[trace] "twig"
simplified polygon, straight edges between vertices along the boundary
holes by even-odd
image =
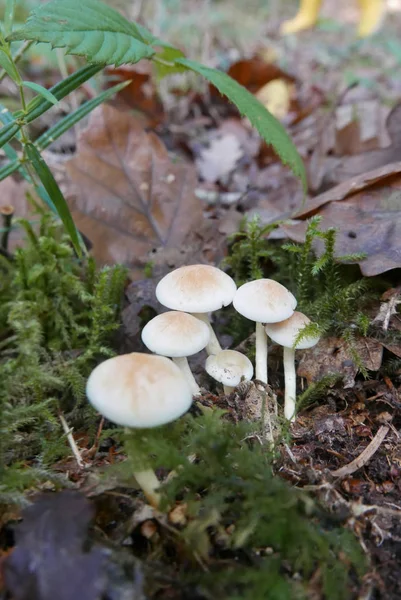
[[[2,226],[4,230],[2,234],[0,242],[0,246],[3,251],[8,254],[8,246],[9,236],[11,228],[14,211],[14,207],[11,205],[5,205],[0,207],[0,212],[2,220]]]
[[[13,57],[13,61],[16,63],[19,61],[27,49],[33,44],[33,40],[29,40],[24,42]],[[2,81],[7,74],[7,72],[3,69],[0,73],[0,82]]]
[[[85,465],[82,458],[78,447],[72,434],[72,429],[68,425],[61,411],[59,414],[59,418],[71,449],[79,467],[81,468]]]
[[[103,429],[104,423],[104,417],[102,417],[96,434],[94,442],[91,448],[86,452],[86,456],[88,457],[92,457],[96,454],[99,444],[101,434]]]
[[[382,425],[379,429],[375,436],[372,440],[359,456],[346,466],[341,467],[341,468],[331,472],[335,477],[343,477],[347,475],[351,474],[359,469],[365,465],[370,459],[378,449],[384,440],[386,436],[390,429],[389,425]]]

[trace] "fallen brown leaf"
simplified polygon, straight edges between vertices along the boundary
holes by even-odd
[[[67,172],[76,190],[75,197],[71,200],[73,215],[78,227],[93,243],[93,252],[99,262],[108,264],[118,262],[133,268],[146,263],[149,259],[148,253],[153,249],[178,247],[184,243],[190,231],[199,227],[202,222],[202,211],[200,202],[194,194],[196,176],[193,167],[183,162],[171,160],[164,145],[155,134],[145,132],[133,116],[104,105],[93,112],[88,127],[79,137],[77,154],[66,164]]]
[[[134,65],[123,65],[117,68],[107,67],[106,74],[108,78],[107,85],[109,88],[119,82],[130,81],[128,85],[118,93],[114,101],[114,105],[133,109],[145,115],[149,123],[149,126],[154,126],[164,119],[164,112],[163,105],[158,95],[152,70],[152,65],[150,61],[142,61]]]
[[[343,183],[328,191],[307,201],[304,207],[296,216],[303,219],[319,212],[322,218],[321,229],[335,227],[337,231],[335,254],[339,256],[347,254],[363,253],[367,256],[358,263],[364,276],[373,276],[401,267],[401,161],[367,173]],[[282,229],[290,239],[300,242],[304,241],[306,222],[282,226]],[[319,241],[315,246],[318,253],[323,249]]]
[[[358,371],[358,367],[353,360],[350,350],[349,344],[341,338],[329,337],[321,339],[318,345],[308,350],[303,351],[301,359],[298,368],[298,375],[307,379],[308,383],[318,381],[328,374],[338,374],[344,377],[344,389],[353,387],[355,382],[354,380]],[[356,338],[354,341],[354,349],[358,354],[363,364],[367,370],[376,371],[380,368],[382,359],[382,344],[376,340],[369,338]]]
[[[254,94],[263,86],[270,81],[280,78],[290,82],[294,82],[295,78],[282,70],[272,62],[268,62],[261,57],[257,55],[251,58],[240,60],[230,66],[228,74],[239,83],[244,86]]]

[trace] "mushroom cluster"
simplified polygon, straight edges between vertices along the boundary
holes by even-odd
[[[237,312],[256,323],[255,378],[267,384],[267,336],[284,347],[285,394],[284,414],[287,419],[294,420],[296,393],[295,350],[309,348],[318,342],[318,336],[298,335],[310,321],[306,316],[296,310],[297,300],[286,288],[274,280],[260,279],[246,283],[238,288],[231,277],[216,267],[205,265],[191,265],[178,268],[161,279],[156,288],[156,296],[159,302],[170,310],[157,316],[147,323],[142,332],[142,341],[154,355],[133,353],[109,359],[97,366],[89,377],[87,385],[87,397],[94,407],[110,421],[123,426],[134,436],[135,429],[151,428],[166,424],[182,416],[190,407],[194,396],[201,392],[190,369],[187,358],[205,349],[208,355],[205,365],[206,372],[224,386],[225,394],[230,393],[243,380],[251,380],[254,374],[253,365],[245,355],[237,351],[222,349],[210,321],[209,314],[232,303]],[[159,482],[155,473],[147,464],[147,457],[143,454],[142,467],[133,473],[151,504],[157,507],[159,502]]]

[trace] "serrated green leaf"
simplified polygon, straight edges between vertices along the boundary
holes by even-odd
[[[152,58],[155,65],[156,72],[158,80],[175,73],[180,73],[188,71],[188,67],[178,63],[177,60],[180,58],[185,58],[185,54],[178,49],[168,45],[163,47],[162,51],[158,53]]]
[[[97,0],[54,0],[33,10],[25,26],[12,34],[9,40],[31,40],[50,43],[54,47],[65,47],[70,54],[85,56],[89,61],[103,64],[118,65],[125,63],[135,63],[144,58],[150,58],[155,52],[153,48],[144,42],[137,26],[127,20],[115,10]]]
[[[290,167],[296,176],[300,178],[306,191],[307,184],[305,168],[302,160],[295,146],[282,125],[251,93],[225,73],[202,65],[194,61],[184,58],[178,58],[176,62],[201,75],[215,86],[221,94],[225,95],[229,100],[235,104],[242,115],[246,116],[265,141],[272,146],[280,157],[282,161]]]
[[[35,91],[49,102],[55,106],[58,102],[57,98],[48,90],[39,84],[29,81],[22,81],[22,85],[31,89]],[[28,104],[27,110],[29,110],[29,106]]]
[[[102,65],[88,65],[77,71],[62,81],[53,86],[49,91],[57,100],[60,100],[76,89],[81,85],[90,79],[102,69]],[[24,117],[25,122],[29,123],[39,117],[54,105],[44,98],[38,96],[32,100],[29,106],[29,110]],[[13,114],[14,118],[16,118],[16,113]]]
[[[59,216],[64,226],[70,237],[74,247],[78,255],[82,256],[82,251],[77,230],[66,201],[53,175],[37,149],[32,143],[25,144],[25,152],[39,178],[56,209]]]
[[[36,147],[40,150],[47,148],[51,143],[57,139],[86,116],[98,106],[109,99],[115,94],[131,83],[131,80],[119,84],[100,94],[95,98],[82,104],[77,110],[67,115],[56,124],[37,139],[35,143]]]
[[[17,81],[18,77],[15,67],[13,63],[4,51],[0,48],[0,67],[4,69],[9,76],[13,81]]]

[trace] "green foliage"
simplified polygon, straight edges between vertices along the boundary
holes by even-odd
[[[97,273],[91,258],[82,263],[76,259],[68,238],[50,213],[42,213],[37,229],[24,219],[19,222],[26,232],[26,245],[17,249],[12,261],[2,259],[0,263],[0,379],[2,383],[0,391],[0,478],[3,487],[0,491],[9,491],[7,481],[15,481],[16,473],[20,473],[23,478],[21,486],[27,481],[31,482],[36,472],[43,475],[45,466],[68,450],[58,418],[59,412],[64,412],[70,425],[74,425],[79,410],[91,411],[83,402],[86,377],[99,358],[113,355],[110,345],[113,333],[117,327],[121,297],[127,271],[121,267],[106,268]],[[29,476],[20,469],[21,461],[27,461],[34,469]]]
[[[311,324],[302,329],[296,339],[295,344],[310,336],[328,334],[341,337],[348,342],[349,354],[363,375],[367,377],[367,372],[355,347],[355,338],[360,335],[366,336],[370,325],[370,318],[363,312],[377,294],[375,280],[362,277],[358,270],[354,271],[351,263],[362,259],[363,255],[351,255],[335,257],[336,230],[331,228],[323,232],[319,227],[321,219],[317,215],[308,222],[304,244],[293,243],[282,245],[274,241],[268,241],[267,236],[278,224],[262,226],[257,217],[244,224],[241,231],[233,236],[229,256],[225,261],[231,270],[235,279],[239,283],[263,277],[272,277],[287,286],[298,300],[297,309],[304,313],[312,320]],[[315,243],[319,241],[322,246],[319,257],[315,252]],[[242,331],[241,327],[236,324],[237,329]]]
[[[350,255],[335,257],[335,248],[336,232],[334,228],[330,228],[322,232],[319,227],[321,218],[317,216],[312,218],[307,225],[305,244],[286,244],[282,248],[291,253],[296,264],[298,274],[292,290],[298,301],[298,308],[319,324],[320,331],[349,338],[350,343],[355,335],[366,335],[367,318],[362,311],[372,299],[372,291],[373,281],[360,276],[350,278],[346,264],[361,260],[364,255]],[[314,245],[317,241],[323,242],[323,246],[320,256],[316,257]]]
[[[284,163],[288,164],[296,176],[300,177],[306,190],[306,177],[303,162],[284,128],[254,96],[225,73],[185,58],[181,51],[168,45],[157,39],[142,26],[128,21],[115,10],[97,0],[53,0],[34,9],[25,26],[13,33],[8,40],[29,40],[37,42],[48,42],[54,47],[65,47],[69,53],[84,56],[89,61],[101,64],[110,64],[135,63],[144,58],[153,60],[158,67],[159,76],[186,70],[192,71],[208,80],[224,95],[237,106],[241,114],[245,115],[267,143],[272,145]],[[162,49],[157,54],[155,47]]]
[[[134,23],[130,23],[116,11],[106,5],[95,0],[54,0],[34,10],[24,27],[13,34],[10,39],[17,40],[31,40],[50,43],[54,47],[65,47],[69,53],[84,56],[91,62],[103,64],[112,64],[135,63],[144,58],[149,58],[155,54],[155,50],[143,41],[143,37]]]
[[[81,256],[81,247],[78,233],[73,220],[67,203],[52,173],[46,163],[43,159],[39,151],[33,143],[25,143],[25,150],[27,157],[31,163],[40,181],[43,185],[69,235],[77,253]]]
[[[238,286],[248,281],[263,278],[267,263],[275,254],[275,248],[266,243],[266,239],[271,232],[278,227],[278,223],[270,225],[261,226],[259,217],[255,216],[249,220],[244,219],[240,227],[240,231],[231,235],[228,239],[230,246],[230,252],[228,257],[224,260],[223,265],[229,268]]]
[[[341,376],[336,374],[330,374],[322,377],[319,381],[311,383],[308,387],[297,399],[297,411],[298,411],[306,407],[319,402],[325,399],[326,394],[328,390],[334,386],[341,378]]]
[[[265,599],[286,600],[308,597],[308,583],[313,574],[318,577],[325,599],[334,600],[350,597],[351,574],[363,574],[364,559],[357,542],[348,531],[334,528],[334,521],[306,494],[290,486],[272,473],[272,457],[254,436],[254,425],[228,422],[221,411],[209,410],[198,416],[188,415],[168,427],[134,431],[133,454],[122,466],[126,473],[143,465],[137,463],[137,448],[152,448],[150,459],[154,468],[163,467],[174,474],[162,488],[162,509],[174,506],[178,499],[185,508],[186,521],[176,528],[162,526],[149,558],[156,557],[163,562],[168,577],[173,570],[177,584],[202,590],[207,598]]]
[[[242,115],[247,117],[253,126],[267,143],[271,145],[280,157],[283,163],[288,164],[296,176],[300,178],[306,191],[307,185],[304,166],[301,158],[294,146],[292,141],[279,121],[247,90],[223,72],[202,65],[196,62],[181,58],[176,60],[176,62],[201,75],[215,86],[221,94],[225,95],[231,102],[235,104]]]

